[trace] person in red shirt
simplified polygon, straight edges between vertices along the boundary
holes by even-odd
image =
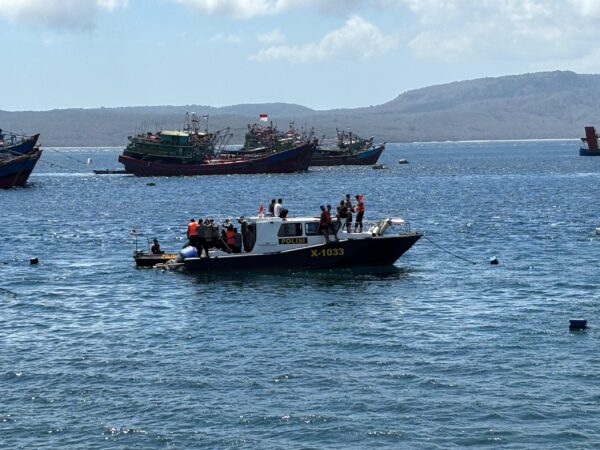
[[[320,232],[324,235],[326,243],[330,243],[329,236],[329,232],[331,220],[330,214],[325,207],[326,206],[320,205],[321,212],[320,217]]]

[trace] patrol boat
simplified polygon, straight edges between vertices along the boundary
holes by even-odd
[[[379,266],[391,266],[398,258],[413,246],[422,234],[411,230],[409,223],[399,218],[385,218],[366,227],[363,232],[350,233],[340,227],[340,222],[332,222],[328,243],[324,235],[320,233],[319,217],[309,217],[280,218],[272,217],[242,217],[237,220],[241,225],[243,248],[242,253],[229,253],[223,250],[210,250],[209,257],[185,256],[183,250],[172,264],[189,272],[198,273],[217,271],[237,271],[305,269],[319,269]]]

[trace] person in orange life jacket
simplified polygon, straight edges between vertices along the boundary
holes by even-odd
[[[355,233],[359,227],[359,232],[362,232],[363,228],[363,226],[362,222],[365,210],[365,206],[363,200],[364,196],[362,195],[356,195],[355,197],[357,201],[357,203],[355,206],[355,210],[357,213],[354,229]]]
[[[160,245],[157,239],[155,237],[153,240],[153,244],[151,247],[151,253],[154,254],[161,254],[163,253],[160,248]]]
[[[189,223],[187,229],[187,236],[189,243],[189,245],[196,247],[198,247],[198,235],[197,231],[198,223],[192,218]]]
[[[351,231],[352,219],[353,206],[351,202],[350,194],[346,194],[344,202],[344,206],[346,210],[346,220],[343,226],[345,226],[348,233],[352,232]]]
[[[233,225],[230,224],[227,228],[225,232],[225,241],[229,250],[228,251],[228,252],[232,252],[236,242],[235,239],[235,233]]]
[[[325,206],[321,205],[320,208],[321,210],[319,226],[320,230],[320,233],[324,235],[326,243],[330,243],[329,236],[329,231],[331,219],[330,215]]]

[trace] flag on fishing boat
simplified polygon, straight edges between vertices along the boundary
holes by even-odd
[[[262,218],[264,215],[265,209],[262,203],[261,203],[258,210],[258,217]]]
[[[268,114],[260,114],[259,116],[259,120],[262,122],[267,122],[268,120]]]

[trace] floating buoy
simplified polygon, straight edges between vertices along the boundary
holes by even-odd
[[[397,162],[400,164],[408,164],[408,160],[406,159],[401,159]]]
[[[496,256],[492,256],[494,257],[490,258],[490,264],[494,265],[498,265],[499,263],[499,262]]]
[[[374,169],[387,169],[387,167],[383,164],[376,164],[371,167]]]
[[[569,328],[573,330],[573,329],[578,330],[586,329],[587,327],[587,320],[581,319],[573,319],[569,320]]]
[[[89,164],[87,165],[91,164],[92,160],[91,158],[87,158],[86,163],[87,164]]]
[[[34,257],[30,258],[30,263],[31,265],[35,265],[39,263],[39,261],[37,257]]]
[[[155,183],[154,182],[150,182],[145,184],[148,186],[155,186]]]
[[[599,227],[595,229],[596,234],[600,235],[600,227]]]

